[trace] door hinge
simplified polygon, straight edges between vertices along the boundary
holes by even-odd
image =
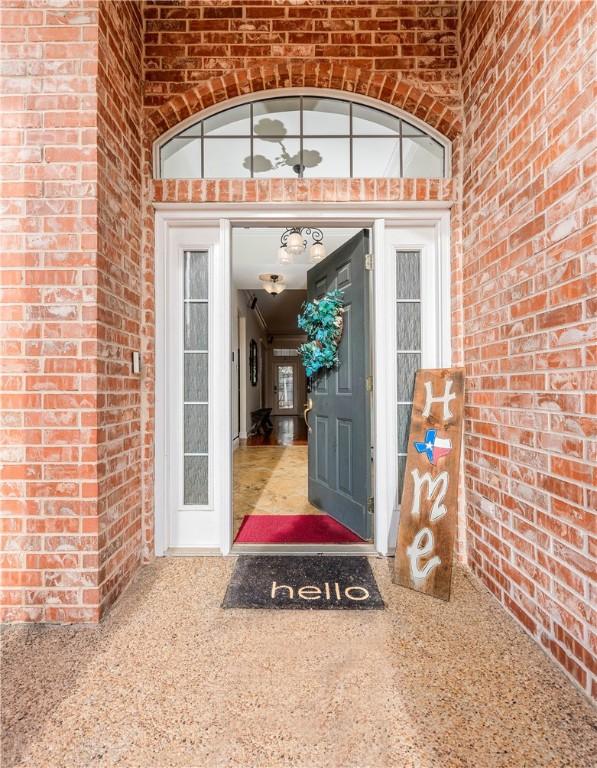
[[[369,271],[373,270],[374,266],[374,258],[372,253],[368,253],[365,257],[365,269]]]
[[[371,375],[366,377],[366,391],[371,392],[373,391],[373,375],[372,377]]]
[[[371,514],[374,514],[375,505],[374,502],[374,498],[375,497],[371,496],[367,498],[367,512]]]

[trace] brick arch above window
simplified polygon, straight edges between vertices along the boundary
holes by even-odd
[[[404,111],[418,118],[452,141],[461,132],[461,121],[457,112],[406,79],[388,74],[375,73],[350,66],[329,65],[307,62],[299,65],[283,65],[261,66],[231,72],[223,76],[210,79],[174,97],[147,115],[146,139],[151,143],[175,126],[201,111],[234,98],[255,93],[287,88],[318,88],[334,90],[368,97]]]

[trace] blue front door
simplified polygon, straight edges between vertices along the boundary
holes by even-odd
[[[370,394],[367,389],[367,378],[369,371],[369,349],[368,274],[365,264],[370,247],[369,231],[363,230],[307,272],[308,299],[312,300],[333,289],[342,290],[344,297],[344,327],[338,353],[340,365],[329,371],[320,373],[313,378],[311,388],[312,409],[309,418],[311,429],[308,438],[308,490],[310,503],[328,514],[365,539],[372,538],[372,516],[368,511],[371,476],[370,415]]]

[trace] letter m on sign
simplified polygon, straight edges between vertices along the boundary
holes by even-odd
[[[421,369],[416,375],[407,452],[407,459],[401,501],[394,574],[394,583],[446,600],[450,597],[453,552],[456,531],[463,410],[464,376],[462,369]]]

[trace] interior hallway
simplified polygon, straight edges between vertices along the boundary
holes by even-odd
[[[256,435],[248,437],[246,441],[246,446],[252,447],[259,446],[276,446],[307,445],[308,441],[307,428],[303,418],[296,416],[271,416],[270,418],[274,428],[262,435]]]
[[[457,570],[451,603],[443,603],[390,584],[388,559],[370,560],[388,610],[382,612],[222,610],[220,606],[234,562],[233,558],[163,558],[145,567],[100,626],[14,626],[6,628],[2,642],[4,748],[3,768],[82,768],[94,765],[148,768],[240,766],[322,768],[589,768],[597,748],[597,716],[583,697],[488,594]]]
[[[324,514],[309,503],[307,497],[307,474],[308,450],[305,429],[296,417],[273,417],[274,429],[266,435],[253,437],[234,451],[233,462],[233,486],[234,534],[235,538],[245,516],[253,514],[268,515]]]

